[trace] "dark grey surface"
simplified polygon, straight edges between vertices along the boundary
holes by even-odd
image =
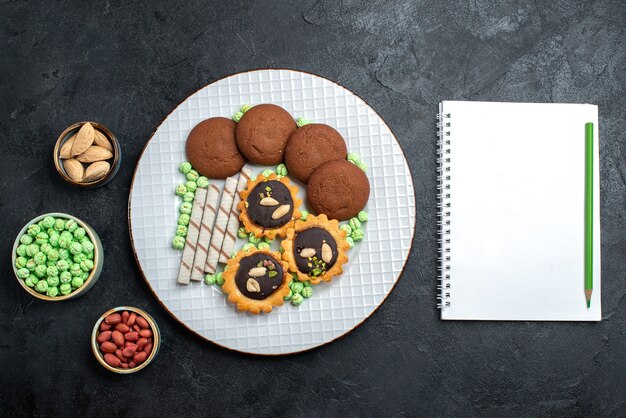
[[[194,1],[144,1],[138,2],[4,1],[0,3],[0,168],[0,225],[3,285],[0,297],[0,415],[225,415],[470,416],[475,415],[586,416],[626,414],[626,148],[624,138],[626,99],[625,9],[622,1],[425,2],[421,1],[233,1],[213,4]],[[403,276],[386,302],[364,325],[335,343],[303,354],[279,358],[260,358],[231,352],[199,339],[178,325],[155,300],[135,265],[127,231],[127,198],[134,167],[144,144],[165,116],[191,93],[220,77],[257,67],[285,67],[309,71],[339,82],[365,99],[387,121],[405,150],[415,180],[417,225],[413,248]],[[599,104],[601,138],[603,319],[602,323],[504,323],[440,322],[435,306],[436,266],[435,225],[435,105],[443,99],[582,102]],[[11,242],[25,221],[46,211],[66,211],[86,220],[101,234],[106,250],[106,269],[94,289],[78,301],[54,304],[34,300],[15,283],[9,262]],[[147,309],[160,324],[165,342],[155,362],[139,374],[124,377],[112,375],[96,363],[89,349],[90,328],[103,311],[124,303]],[[90,191],[77,190],[62,182],[53,167],[51,153],[54,139],[69,123],[93,119],[111,128],[123,142],[124,160],[118,176],[108,186]]]

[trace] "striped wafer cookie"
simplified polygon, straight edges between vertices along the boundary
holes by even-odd
[[[185,246],[183,252],[177,280],[179,284],[189,284],[194,257],[196,250],[196,245],[198,240],[200,224],[202,219],[205,201],[207,196],[207,189],[203,188],[198,188],[195,193],[188,229]]]
[[[212,231],[218,207],[220,194],[220,188],[214,184],[210,184],[208,187],[208,191],[203,214],[200,226],[200,230],[191,276],[191,280],[198,281],[202,280],[204,275],[204,268],[207,258],[209,245],[210,245]]]
[[[219,255],[222,245],[230,212],[232,208],[233,199],[236,189],[238,181],[238,177],[228,177],[226,180],[219,207],[216,217],[211,238],[207,260],[205,264],[205,272],[212,274],[216,272]]]
[[[238,193],[246,188],[247,182],[250,179],[251,171],[245,167],[241,170],[236,191],[233,199],[232,208],[229,216],[224,239],[219,257],[219,263],[227,263],[236,241],[236,236],[239,224],[239,221],[237,207],[241,199]]]

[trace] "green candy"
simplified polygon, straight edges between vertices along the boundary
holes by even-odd
[[[89,272],[83,272],[81,276],[82,280],[85,281],[87,280],[90,274]]]
[[[54,261],[48,260],[45,265],[47,267],[52,266],[56,266],[56,262]]]
[[[187,181],[185,184],[187,190],[193,192],[195,192],[197,188],[197,183],[196,185],[195,181]]]
[[[40,230],[44,230],[47,228],[44,225],[43,220],[42,220],[38,222],[37,221],[37,225],[42,229]]]
[[[90,242],[92,241],[86,241],[81,243],[82,251],[84,253],[89,254],[87,253],[92,253],[94,250],[94,245]]]
[[[86,236],[82,238],[78,241],[82,244],[86,243],[84,242],[89,242],[91,243],[90,237]]]
[[[242,246],[242,251],[247,251],[251,249],[255,249],[256,248],[255,244],[251,243],[247,243]]]
[[[304,284],[302,282],[298,281],[294,281],[293,283],[292,281],[291,290],[296,294],[300,294],[304,288]]]
[[[348,224],[344,224],[339,227],[340,230],[345,231],[346,235],[346,236],[350,236],[350,235],[352,232],[352,227]]]
[[[22,244],[17,247],[16,252],[18,256],[24,257],[26,254],[27,245],[23,244]]]
[[[70,266],[69,262],[66,260],[65,260],[62,259],[57,262],[56,266],[59,271],[63,272],[68,270]]]
[[[236,111],[232,118],[232,120],[238,123],[243,115],[243,112],[239,111],[237,113]]]
[[[257,238],[254,234],[255,233],[250,233],[248,237],[249,242],[256,245],[257,244],[261,241],[261,238]]]
[[[80,265],[81,269],[85,272],[89,272],[94,267],[94,263],[90,260],[85,260],[80,263]]]
[[[86,233],[85,229],[81,227],[79,227],[73,232],[73,236],[77,239],[82,239],[84,236],[85,238]]]
[[[46,280],[41,280],[37,282],[35,286],[35,290],[40,293],[45,293],[48,289],[48,284]]]
[[[295,306],[299,306],[304,300],[304,297],[300,294],[293,294],[292,298],[291,299],[291,304]]]
[[[187,214],[181,214],[178,219],[178,225],[188,226],[190,220],[190,216]]]
[[[28,257],[32,257],[37,253],[39,252],[39,246],[36,244],[32,244],[28,245],[26,250],[26,254]]]
[[[361,161],[356,163],[357,167],[359,167],[362,171],[366,172],[367,170],[367,165],[363,162]]]
[[[270,169],[267,169],[263,171],[262,174],[265,178],[268,178],[271,174],[275,173]]]
[[[55,224],[55,219],[51,216],[46,216],[42,221],[42,225],[43,225],[45,229],[53,228]]]
[[[52,247],[59,247],[60,236],[57,232],[57,234],[50,235],[50,237],[49,242]]]
[[[269,243],[273,242],[273,239],[272,239],[267,236],[263,236],[262,238],[264,242]]]
[[[276,172],[277,176],[282,177],[286,176],[288,173],[288,171],[285,164],[281,163],[276,168]]]
[[[61,248],[63,249],[59,249],[59,255],[60,259],[67,260],[70,258],[70,254],[68,250]]]
[[[46,292],[49,297],[54,297],[58,296],[59,292],[58,288],[55,286],[51,287],[49,287]]]
[[[304,287],[304,288],[301,293],[301,295],[305,298],[310,298],[313,294],[314,292],[312,287]]]
[[[64,220],[59,218],[60,219],[56,219],[54,226],[54,229],[58,231],[63,231],[65,228],[65,222]]]
[[[245,114],[248,110],[250,110],[253,106],[246,104],[245,104],[240,108],[241,112]]]
[[[82,274],[82,270],[79,263],[75,263],[73,264],[72,264],[69,270],[72,276],[78,276]]]
[[[347,156],[347,160],[352,163],[356,165],[359,162],[361,162],[361,160],[358,154],[354,153],[348,153]]]
[[[32,288],[33,287],[35,286],[38,281],[39,280],[35,277],[31,275],[32,276],[27,277],[24,281],[27,286]]]
[[[59,278],[61,283],[65,284],[69,284],[71,282],[72,278],[72,276],[70,272],[68,271],[64,271],[60,274]]]
[[[71,282],[71,286],[75,288],[77,288],[81,287],[84,283],[84,281],[82,277],[73,277]]]
[[[51,286],[58,286],[60,282],[60,280],[58,276],[48,276],[47,279],[48,285]]]
[[[36,277],[41,278],[45,276],[47,271],[47,267],[44,265],[37,265],[35,268],[34,273]]]
[[[312,287],[312,285],[310,281],[304,281],[303,283],[305,288],[310,287]]]
[[[208,285],[212,285],[216,283],[216,276],[213,274],[207,274],[205,277],[205,283]]]
[[[180,236],[175,236],[172,242],[172,245],[174,249],[181,250],[184,248],[185,244],[185,238]]]
[[[54,235],[59,235],[59,232],[52,228],[49,229],[45,231],[49,236],[50,237]]]
[[[17,257],[15,263],[16,268],[20,269],[25,267],[28,260],[27,258],[20,256],[21,257]]]
[[[69,246],[69,249],[70,253],[74,255],[82,253],[82,246],[80,243],[76,242],[72,242]]]
[[[48,266],[46,272],[47,276],[58,276],[59,272],[57,267],[55,266]]]
[[[59,240],[58,246],[63,249],[68,249],[72,242],[72,239],[68,239],[67,237],[61,237]]]
[[[269,250],[270,248],[270,244],[266,242],[260,242],[257,247],[258,247],[259,250]]]
[[[53,261],[54,262],[58,260],[59,258],[59,251],[55,249],[51,249],[48,253],[47,256],[49,261]]]
[[[20,238],[20,242],[25,245],[29,245],[33,242],[33,238],[30,236],[26,234],[25,234]]]
[[[197,186],[200,188],[207,188],[209,184],[209,182],[208,178],[204,176],[200,176],[196,181]]]
[[[26,264],[26,268],[30,271],[34,271],[37,265],[35,261],[33,259],[29,259]]]
[[[90,260],[92,260],[93,262],[94,257],[94,253],[92,252],[90,253],[86,253],[85,255],[85,259]]]
[[[62,295],[66,295],[70,293],[71,293],[72,288],[70,283],[62,283],[59,288],[59,290]]]
[[[186,237],[187,233],[188,233],[188,229],[186,226],[182,225],[177,225],[176,236],[185,237]]]
[[[195,181],[197,181],[199,177],[199,173],[195,170],[191,169],[187,174],[186,172],[186,179],[189,181],[197,182]]]
[[[28,226],[27,230],[27,234],[32,237],[34,238],[40,231],[41,233],[41,228],[39,225],[35,224],[32,224]]]
[[[303,211],[302,209],[301,214],[300,220],[305,221],[306,221],[306,220],[310,213],[308,211],[304,210]]]
[[[30,275],[30,271],[26,268],[19,268],[16,273],[19,279],[25,279]]]
[[[287,301],[291,299],[293,295],[293,293],[291,289],[290,289],[288,294],[283,297],[283,300]]]
[[[185,185],[183,184],[179,184],[177,187],[176,185],[175,194],[179,196],[183,196],[187,193],[187,189]]]
[[[193,192],[187,192],[182,195],[183,201],[184,202],[193,202],[195,196]]]
[[[40,245],[40,251],[47,255],[52,248],[53,248],[51,244],[47,243]]]
[[[192,211],[193,206],[192,203],[188,202],[183,202],[180,206],[179,210],[181,214],[186,214],[190,215]]]
[[[247,233],[243,227],[241,227],[238,229],[237,236],[240,238],[244,239],[248,237]]]
[[[349,224],[353,231],[361,228],[361,223],[356,217],[351,219],[350,218]]]
[[[75,220],[69,219],[65,222],[65,229],[71,233],[73,233],[78,227],[78,225]]]
[[[72,259],[73,262],[76,263],[80,263],[86,260],[86,255],[82,253],[78,253],[80,254],[75,254]]]
[[[38,253],[34,255],[33,259],[37,265],[42,265],[46,263],[47,259],[46,255],[42,252],[38,252]]]
[[[354,242],[358,242],[362,240],[364,237],[364,231],[360,229],[359,229],[352,231],[351,237]]]
[[[60,239],[63,238],[72,241],[74,240],[74,235],[68,231],[64,231],[60,232]]]
[[[220,273],[217,273],[215,277],[216,283],[217,284],[220,286],[222,286],[224,283],[223,275],[220,271]]]
[[[179,170],[182,174],[186,174],[193,169],[191,163],[187,162],[184,162],[179,165]]]
[[[305,118],[298,118],[296,122],[297,127],[300,128],[311,123],[311,121]]]
[[[35,239],[36,244],[40,245],[40,246],[48,243],[49,239],[49,235],[45,232],[39,232],[41,233],[37,234],[36,241]]]

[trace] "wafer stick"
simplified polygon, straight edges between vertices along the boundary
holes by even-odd
[[[244,167],[240,173],[236,192],[233,199],[232,207],[230,212],[223,242],[219,257],[219,263],[227,263],[236,241],[236,236],[238,228],[239,222],[237,206],[241,200],[239,192],[246,188],[247,182],[250,178],[251,173],[249,169]]]
[[[198,240],[200,223],[202,219],[203,211],[207,195],[207,189],[203,188],[198,188],[195,193],[188,229],[185,246],[183,252],[177,280],[179,284],[189,284],[194,257],[196,250],[196,245]]]
[[[207,260],[205,264],[205,272],[212,274],[216,272],[219,254],[223,241],[229,215],[232,208],[233,199],[238,181],[238,177],[230,177],[226,179],[219,207],[216,217],[211,238]]]
[[[208,252],[208,248],[210,244],[212,231],[218,207],[220,194],[220,188],[214,184],[210,184],[208,187],[208,191],[203,214],[200,226],[200,231],[195,254],[191,276],[191,280],[196,281],[201,281],[204,275],[204,268],[207,258]]]

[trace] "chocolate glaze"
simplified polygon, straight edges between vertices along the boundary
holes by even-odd
[[[300,256],[300,251],[305,248],[313,248],[316,252],[315,256],[321,260],[321,249],[324,241],[329,245],[332,251],[332,257],[330,262],[326,264],[325,270],[329,270],[336,262],[338,254],[337,245],[333,237],[325,229],[317,227],[312,227],[298,232],[294,239],[293,254],[299,271],[308,274],[315,268],[315,266],[309,267],[310,260]]]
[[[245,296],[251,299],[257,300],[261,300],[265,299],[277,290],[282,285],[284,273],[281,265],[274,258],[263,253],[255,253],[240,260],[240,266],[235,276],[235,283],[240,292]],[[273,277],[269,277],[269,268],[264,276],[253,278],[260,284],[260,292],[251,292],[247,290],[247,282],[250,277],[248,273],[253,268],[257,267],[257,264],[265,260],[270,261],[274,264],[277,274]]]
[[[268,180],[260,183],[255,187],[247,198],[248,207],[247,210],[249,216],[255,224],[265,228],[277,228],[286,224],[292,217],[294,208],[293,207],[294,204],[289,189],[281,182],[274,180]],[[260,194],[267,196],[266,186],[271,188],[271,197],[278,201],[280,205],[274,206],[260,206],[261,197]],[[290,205],[290,210],[282,217],[276,220],[272,219],[272,215],[278,207],[286,204]]]

